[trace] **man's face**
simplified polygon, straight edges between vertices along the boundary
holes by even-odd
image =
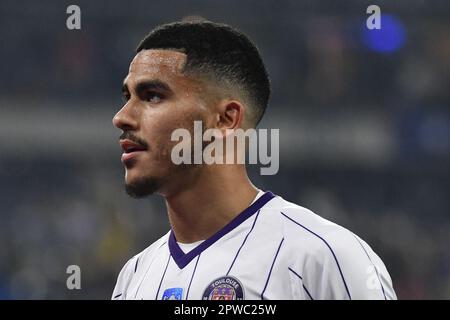
[[[120,138],[120,143],[124,152],[121,159],[126,171],[125,180],[127,191],[131,196],[142,197],[156,192],[165,193],[179,181],[186,178],[187,167],[173,165],[170,157],[173,146],[179,142],[171,140],[171,133],[178,128],[186,128],[191,132],[194,120],[206,121],[209,111],[200,97],[204,88],[200,82],[182,72],[186,59],[186,55],[179,52],[167,50],[143,50],[136,55],[130,65],[129,72],[124,81],[123,92],[126,102],[120,111],[113,117],[113,124],[124,132]]]

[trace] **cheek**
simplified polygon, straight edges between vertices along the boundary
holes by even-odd
[[[141,124],[141,136],[147,142],[150,147],[150,151],[149,155],[155,160],[159,160],[165,162],[170,155],[172,148],[179,142],[171,140],[172,133],[179,128],[188,128],[192,125],[184,118],[180,112],[170,112],[158,113],[154,112],[153,114],[148,114],[143,117],[143,121]]]
[[[192,133],[194,126],[194,121],[205,121],[207,117],[207,112],[206,107],[201,105],[196,101],[190,101],[187,98],[185,101],[178,103],[162,105],[160,110],[150,110],[142,115],[142,124],[141,122],[142,138],[145,139],[152,149],[167,152],[167,149],[171,148],[179,142],[176,141],[171,141],[171,135],[176,129],[183,128]]]

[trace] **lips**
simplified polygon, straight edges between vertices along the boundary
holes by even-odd
[[[124,139],[126,140],[120,140],[120,144],[125,154],[129,153],[141,151],[145,151],[146,149],[145,147],[128,139]]]
[[[142,152],[148,150],[143,146],[128,139],[124,139],[126,140],[120,140],[120,144],[122,148],[123,152],[121,159],[122,163],[126,165],[130,165],[132,160],[138,155]]]

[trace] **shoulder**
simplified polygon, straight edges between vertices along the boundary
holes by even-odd
[[[309,285],[315,293],[317,298],[337,298],[341,299],[364,298],[375,298],[384,299],[395,298],[395,293],[392,288],[392,282],[384,264],[379,257],[366,242],[349,230],[318,215],[306,208],[285,200],[277,196],[271,206],[274,215],[278,213],[279,222],[285,242],[291,270],[303,278],[303,283]]]
[[[324,242],[328,242],[324,239],[327,238],[332,242],[339,241],[341,236],[347,237],[353,235],[350,231],[337,224],[326,219],[320,216],[309,209],[288,201],[279,196],[275,196],[264,209],[270,212],[272,219],[277,220],[277,224],[281,229],[281,231],[285,240],[293,240],[294,244],[301,240],[310,240],[312,245],[317,243],[321,248]]]
[[[353,248],[357,243],[357,239],[354,234],[345,228],[320,216],[306,208],[291,202],[284,200],[282,197],[278,196],[273,199],[264,207],[266,215],[270,217],[270,228],[275,229],[281,235],[284,240],[283,246],[287,247],[291,259],[314,259],[319,261],[323,259],[333,258],[336,252],[344,251],[344,254]],[[353,245],[349,247],[349,242]]]

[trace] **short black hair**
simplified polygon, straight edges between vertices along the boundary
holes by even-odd
[[[247,36],[228,25],[205,21],[195,21],[191,22],[176,22],[160,25],[148,34],[137,47],[136,52],[148,49],[166,49],[184,52],[188,57],[183,71],[191,71],[212,76],[219,81],[224,81],[240,89],[251,105],[251,123],[256,126],[264,114],[270,95],[270,83],[268,74],[258,49]]]

